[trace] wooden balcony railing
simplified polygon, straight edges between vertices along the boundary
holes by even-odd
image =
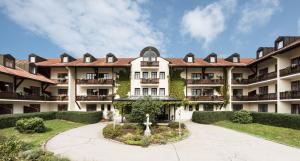
[[[191,101],[222,101],[223,99],[223,97],[221,96],[187,96],[187,98]]]
[[[266,100],[276,100],[277,98],[277,94],[275,93],[270,93],[266,94],[261,94],[250,96],[232,96],[232,100],[235,101],[251,101]]]
[[[64,79],[63,78],[59,79],[50,79],[53,81],[58,84],[67,84],[68,83],[68,79]]]
[[[277,72],[275,71],[273,72],[271,72],[266,74],[260,75],[256,77],[248,79],[248,84],[254,83],[267,80],[276,78],[277,76]]]
[[[223,84],[224,82],[224,80],[222,79],[187,79],[187,84]]]
[[[280,99],[300,99],[300,91],[286,91],[284,92],[280,92]]]
[[[232,84],[248,84],[248,79],[232,79]]]
[[[56,96],[40,95],[42,96],[35,95],[31,95],[23,94],[12,92],[0,92],[0,99],[10,99],[27,100],[36,100],[53,101],[64,101],[68,100],[68,96]]]
[[[145,79],[147,78],[142,78],[140,82],[142,84],[158,84],[159,82],[159,78],[151,78]]]
[[[294,66],[290,66],[286,68],[280,70],[280,75],[281,77],[284,76],[290,75],[298,73],[300,73],[300,65],[292,65]]]
[[[158,67],[159,65],[159,61],[141,61],[141,67]]]
[[[113,100],[113,96],[111,95],[84,95],[80,96],[76,96],[76,100],[79,101],[109,101]]]
[[[58,95],[60,96],[51,96],[47,98],[47,100],[52,101],[68,101],[68,96],[62,95]]]
[[[112,84],[114,83],[113,79],[105,79],[99,78],[101,79],[77,79],[77,83],[80,84],[105,84],[109,85],[107,84]]]

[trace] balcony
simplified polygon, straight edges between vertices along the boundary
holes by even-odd
[[[50,96],[46,98],[46,100],[51,101],[68,101],[68,96],[62,95],[58,95],[60,96]]]
[[[187,96],[187,98],[191,101],[223,101],[223,97],[221,96]]]
[[[222,79],[187,79],[187,84],[195,84],[193,85],[198,84],[223,84],[224,82],[224,80]]]
[[[266,94],[261,94],[250,96],[232,96],[232,100],[235,101],[253,101],[268,100],[276,100],[277,98],[277,94],[275,93],[270,93]]]
[[[300,65],[294,65],[290,66],[286,68],[280,70],[280,75],[281,77],[290,75],[298,73],[300,73]]]
[[[254,78],[249,78],[248,80],[248,84],[254,83],[267,80],[273,79],[277,77],[277,72],[275,71],[273,72],[272,72],[260,75]]]
[[[284,92],[280,92],[280,99],[300,99],[300,91],[286,91]]]
[[[77,83],[80,84],[99,84],[112,85],[114,83],[113,79],[105,79],[99,78],[101,79],[77,79]]]
[[[142,78],[140,82],[142,84],[158,84],[159,82],[159,78],[149,78],[145,79],[147,78]]]
[[[36,100],[53,101],[66,101],[68,100],[68,96],[53,96],[43,95],[43,96],[22,94],[13,92],[0,92],[0,99],[9,99],[26,100]]]
[[[232,79],[232,84],[248,84],[248,79],[244,79],[236,78],[237,79]]]
[[[81,95],[83,96],[76,96],[76,100],[79,101],[111,101],[113,100],[113,96],[111,95],[83,95],[85,96]]]
[[[159,61],[141,61],[141,67],[159,67]]]
[[[58,78],[60,79],[50,79],[53,81],[57,84],[67,84],[68,83],[68,79],[62,78]]]

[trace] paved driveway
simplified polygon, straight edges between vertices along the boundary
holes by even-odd
[[[151,146],[147,148],[126,145],[104,139],[101,133],[101,129],[106,125],[103,123],[93,124],[70,130],[60,134],[50,140],[46,145],[46,149],[53,152],[67,157],[74,161],[180,161],[262,161],[300,161],[300,149],[290,147],[265,140],[245,134],[222,128],[211,125],[203,125],[189,122],[187,125],[191,133],[190,137],[182,141],[172,144]]]

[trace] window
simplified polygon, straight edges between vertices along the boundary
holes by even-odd
[[[192,89],[192,96],[200,96],[201,94],[201,89]]]
[[[201,105],[197,104],[195,108],[196,111],[199,111],[199,106]]]
[[[86,111],[96,111],[97,105],[95,104],[86,104]]]
[[[89,96],[98,95],[98,90],[96,89],[87,89],[87,95]]]
[[[243,95],[243,89],[233,89],[233,96],[240,97]]]
[[[13,104],[0,104],[0,115],[5,114],[13,114]]]
[[[105,105],[103,104],[101,104],[101,111],[104,111],[105,109]]]
[[[107,110],[110,111],[111,111],[111,105],[109,103],[107,106]]]
[[[205,73],[204,76],[205,79],[213,79],[214,77],[214,73]]]
[[[36,67],[34,66],[30,66],[29,68],[29,72],[33,74],[36,74]]]
[[[14,68],[14,60],[13,59],[5,58],[5,66],[10,68]]]
[[[262,86],[264,87],[259,87],[259,94],[268,94],[268,86]]]
[[[140,88],[135,88],[135,92],[134,95],[136,96],[140,96]]]
[[[140,79],[140,72],[135,72],[135,74],[134,78],[136,79]]]
[[[69,61],[69,57],[65,56],[64,58],[63,56],[63,63],[67,63]]]
[[[99,78],[107,79],[111,78],[111,75],[108,73],[99,73]]]
[[[36,57],[32,56],[30,58],[30,62],[35,63],[36,61]]]
[[[201,79],[201,73],[192,73],[191,75],[192,79]]]
[[[91,61],[91,57],[87,56],[89,57],[85,57],[85,61],[86,63],[90,63]]]
[[[258,104],[258,112],[268,112],[268,104]]]
[[[300,104],[291,104],[291,114],[300,114]]]
[[[143,56],[143,60],[146,61],[156,61],[157,57],[156,53],[153,51],[146,51]]]
[[[193,111],[193,106],[191,105],[189,105],[189,111]]]
[[[241,104],[233,104],[232,106],[232,110],[235,111],[239,111],[243,109],[243,105]]]
[[[238,57],[233,57],[233,61],[234,63],[238,63],[239,62]]]
[[[161,79],[165,79],[165,72],[160,72],[159,78]]]
[[[11,83],[0,81],[0,92],[12,92],[13,90],[13,83]]]
[[[157,94],[157,88],[152,88],[151,91],[151,95],[156,96]]]
[[[241,79],[243,78],[242,73],[233,73],[232,75],[234,80]]]
[[[68,74],[66,73],[58,73],[57,76],[57,78],[62,79],[68,79]]]
[[[109,59],[108,60],[107,59],[108,63],[113,63],[113,57],[111,56],[107,58]]]
[[[277,49],[281,49],[283,46],[283,41],[281,41],[277,43]]]
[[[300,57],[296,57],[296,58],[291,59],[291,63],[292,67],[294,67],[300,64]]]
[[[259,70],[259,75],[263,75],[268,73],[268,68],[264,68]]]
[[[58,95],[66,95],[64,96],[68,95],[68,89],[58,89]]]
[[[109,92],[109,89],[99,89],[99,95],[103,96],[107,96]]]
[[[275,107],[275,113],[278,113],[278,107],[276,102]]]
[[[203,89],[203,96],[213,96],[214,95],[213,91],[215,90],[212,89]]]
[[[189,56],[188,59],[188,63],[193,63],[193,57]]]
[[[157,72],[151,72],[151,78],[157,78]]]
[[[95,79],[96,77],[96,73],[87,73],[86,75],[86,79],[90,79],[88,80],[92,79]]]
[[[35,96],[40,96],[40,90],[41,92],[40,87],[31,86],[30,88],[31,90],[31,94]]]
[[[40,112],[40,104],[31,104],[28,106],[24,106],[23,109],[23,113],[29,113]]]
[[[68,104],[58,104],[58,111],[67,111],[68,107]]]
[[[144,79],[148,79],[148,72],[143,72],[143,77]]]
[[[161,96],[165,96],[165,88],[160,88],[159,91],[159,95]]]
[[[210,56],[210,61],[211,63],[215,63],[216,62],[216,58],[212,56],[211,58]]]
[[[258,55],[258,59],[259,58],[263,57],[263,51],[259,51]]]
[[[203,104],[203,110],[206,111],[213,111],[213,105],[211,104]]]
[[[148,96],[148,88],[143,88],[143,96]]]
[[[292,81],[291,84],[291,91],[300,91],[300,80],[296,81]]]

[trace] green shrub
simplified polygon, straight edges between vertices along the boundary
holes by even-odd
[[[179,128],[179,122],[170,122],[168,125],[169,127],[175,129]],[[183,123],[181,123],[181,128],[184,129],[185,128],[185,124]]]
[[[253,118],[253,122],[256,123],[264,124],[269,125],[283,127],[289,128],[296,129],[300,130],[300,115],[287,114],[269,113],[265,113],[253,112],[251,114]]]
[[[68,120],[69,121],[81,123],[86,123],[90,124],[99,122],[102,118],[102,113],[101,111],[91,112],[83,112],[71,111],[68,111],[64,112],[57,112],[56,115],[56,119]]]
[[[247,124],[252,123],[253,119],[250,112],[243,110],[235,112],[234,112],[233,116],[232,121],[236,123]]]
[[[28,118],[37,117],[41,118],[45,120],[51,120],[56,119],[56,112],[41,112],[39,113],[31,113],[19,114],[15,114],[1,115],[0,118],[0,129],[4,128],[13,127],[14,127],[17,121],[24,118]]]
[[[33,133],[35,132],[40,133],[45,132],[46,128],[44,124],[44,122],[42,118],[35,117],[33,118],[27,118],[21,119],[16,122],[16,128],[19,132],[24,133]]]
[[[24,150],[28,149],[28,146],[23,142],[19,140],[15,137],[14,136],[10,137],[8,137],[0,136],[0,161],[14,161],[19,159],[18,156],[19,153]]]
[[[121,135],[122,134],[122,130],[121,125],[116,125],[114,130],[113,125],[114,124],[110,124],[108,125],[104,128],[103,129],[103,136],[106,138],[113,139]]]
[[[195,111],[194,113],[193,111],[192,120],[193,122],[205,124],[211,124],[219,121],[226,120],[231,120],[232,116],[233,116],[233,112],[231,111],[217,111],[213,112],[209,111]]]
[[[58,156],[56,156],[52,153],[50,152],[46,152],[40,149],[36,149],[32,150],[28,150],[20,153],[20,158],[21,158],[26,161],[68,161],[70,160],[66,158],[62,158]]]

